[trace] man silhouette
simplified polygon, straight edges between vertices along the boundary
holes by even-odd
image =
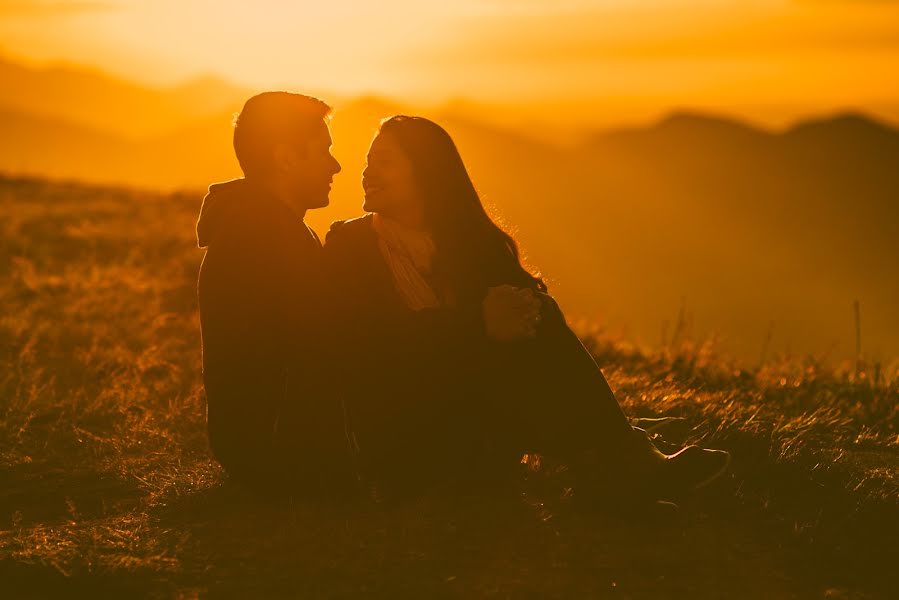
[[[198,245],[207,249],[199,273],[198,287],[209,440],[213,453],[233,478],[253,484],[291,484],[329,467],[320,450],[339,452],[342,431],[335,403],[328,404],[319,384],[322,363],[321,346],[327,322],[321,318],[323,299],[320,294],[320,240],[304,222],[305,211],[328,206],[331,180],[342,168],[330,152],[331,138],[327,122],[331,108],[317,98],[286,92],[267,92],[249,98],[235,122],[232,145],[245,177],[210,186],[197,223]]]

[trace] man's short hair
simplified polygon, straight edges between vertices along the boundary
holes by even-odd
[[[320,99],[300,94],[281,91],[261,93],[250,98],[234,121],[233,147],[238,160],[245,176],[264,172],[272,159],[271,149],[278,143],[283,142],[291,143],[301,139],[311,133],[315,127],[330,115],[332,108]]]

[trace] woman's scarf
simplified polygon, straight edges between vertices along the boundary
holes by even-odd
[[[439,306],[438,296],[426,278],[430,276],[435,249],[432,238],[428,233],[408,228],[392,220],[375,213],[373,217],[373,227],[379,238],[379,248],[393,276],[395,286],[408,307],[415,311]]]

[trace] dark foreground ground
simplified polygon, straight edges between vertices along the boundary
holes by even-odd
[[[734,456],[732,474],[683,503],[676,514],[640,513],[619,516],[599,509],[557,468],[528,469],[514,482],[470,489],[442,488],[403,501],[378,503],[368,499],[342,503],[261,499],[229,485],[209,455],[204,436],[194,284],[201,253],[193,247],[192,230],[199,198],[193,195],[173,196],[0,178],[0,543],[0,597],[211,597],[712,598],[899,598],[894,569],[899,557],[899,379],[896,365],[855,364],[831,369],[812,358],[773,359],[748,369],[715,356],[711,348],[676,333],[672,346],[657,354],[642,354],[599,333],[589,336],[590,345],[630,415],[683,417],[665,433],[672,442],[697,442],[730,450]]]

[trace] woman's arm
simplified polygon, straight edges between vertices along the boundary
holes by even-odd
[[[453,307],[444,306],[413,311],[405,307],[393,288],[394,284],[389,272],[381,257],[374,232],[361,220],[335,224],[329,231],[324,248],[325,278],[329,280],[330,299],[327,303],[335,314],[334,322],[341,324],[341,329],[352,337],[373,337],[394,340],[392,345],[405,348],[445,347],[449,346],[472,347],[488,340],[510,342],[533,338],[540,318],[541,302],[537,293],[529,289],[505,285],[489,288],[484,297],[463,298]]]

